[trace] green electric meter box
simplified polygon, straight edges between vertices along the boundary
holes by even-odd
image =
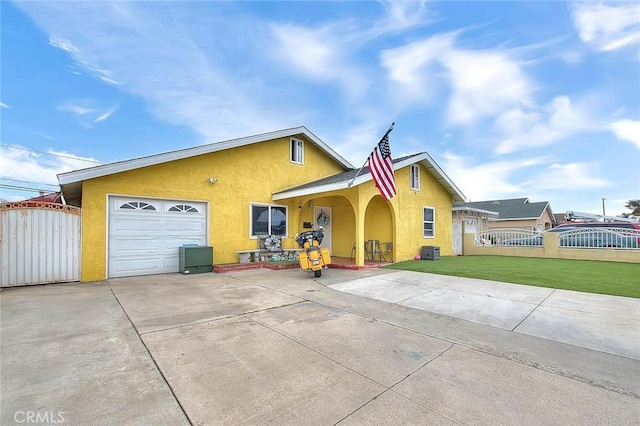
[[[179,272],[182,274],[194,274],[199,273],[212,272],[213,258],[213,247],[209,246],[183,246],[179,248]]]

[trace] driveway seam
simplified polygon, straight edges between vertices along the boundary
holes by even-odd
[[[372,382],[385,388],[387,388],[387,386],[345,365],[338,361],[299,341],[290,336],[283,333],[268,325],[254,319],[250,317],[246,317],[245,314],[241,314],[244,318],[261,326],[268,329],[292,342],[301,346],[342,367]]]
[[[525,321],[550,297],[555,293],[556,289],[554,288],[538,305],[534,307],[535,308],[528,313],[511,331],[513,332]]]
[[[148,347],[146,345],[139,332],[137,328],[129,316],[126,310],[109,284],[109,289],[114,298],[121,308],[127,319],[133,328],[140,342],[147,353],[151,361],[167,386],[173,397],[183,414],[185,418],[191,426],[195,425],[194,424],[183,406],[177,396],[169,382],[157,363]]]
[[[244,316],[242,315],[257,313],[279,308],[291,306],[302,303],[309,302],[309,300],[304,299],[299,301],[287,304],[269,307],[267,308],[244,312],[236,314],[232,314],[191,322],[170,327],[161,329],[148,331],[149,332],[139,333],[140,336],[145,335],[186,327],[191,326],[215,322],[221,320],[239,317]]]
[[[436,412],[422,404],[400,393],[396,392],[393,388],[424,368],[426,366],[440,357],[451,349],[455,344],[451,342],[450,346],[415,370],[411,372],[401,379],[389,387],[384,386],[387,388],[351,412],[334,424],[334,426],[338,425],[340,423],[366,406],[386,393],[390,391],[395,393],[423,407],[429,411],[455,423],[453,420],[446,417]]]

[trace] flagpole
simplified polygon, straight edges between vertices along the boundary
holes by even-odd
[[[369,157],[367,157],[367,158],[362,166],[358,171],[352,180],[348,183],[348,187],[350,188],[353,184],[353,183],[363,169],[367,163]],[[382,141],[384,138],[388,136],[390,132],[394,129],[395,123],[393,121],[391,125],[384,135],[380,140]]]

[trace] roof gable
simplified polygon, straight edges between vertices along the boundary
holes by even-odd
[[[274,193],[272,198],[276,200],[307,195],[348,188],[349,186],[359,185],[372,180],[372,177],[368,165],[360,170],[351,170],[281,191]],[[427,152],[417,153],[393,160],[393,167],[395,171],[416,163],[421,163],[444,189],[450,194],[454,202],[460,202],[465,200],[465,196],[450,179]],[[348,184],[353,180],[352,185]]]
[[[303,137],[316,146],[330,158],[337,162],[345,170],[354,168],[350,163],[304,126],[287,129],[234,139],[173,151],[101,165],[89,168],[63,173],[57,175],[59,184],[66,199],[70,204],[78,204],[81,194],[83,181],[146,167],[211,153],[250,145],[262,142],[289,137]]]
[[[63,185],[131,170],[196,156],[258,143],[285,137],[304,136],[342,166],[346,169],[353,169],[352,165],[315,135],[303,126],[287,129],[246,137],[217,142],[199,146],[127,160],[59,174],[57,175],[59,183]]]

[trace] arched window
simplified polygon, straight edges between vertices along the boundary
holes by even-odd
[[[183,204],[179,204],[171,207],[168,211],[173,212],[193,212],[198,213],[198,209],[194,207],[189,205]]]
[[[132,202],[128,202],[121,205],[119,209],[138,210],[156,210],[156,208],[152,205],[145,202],[141,202],[133,201]]]

